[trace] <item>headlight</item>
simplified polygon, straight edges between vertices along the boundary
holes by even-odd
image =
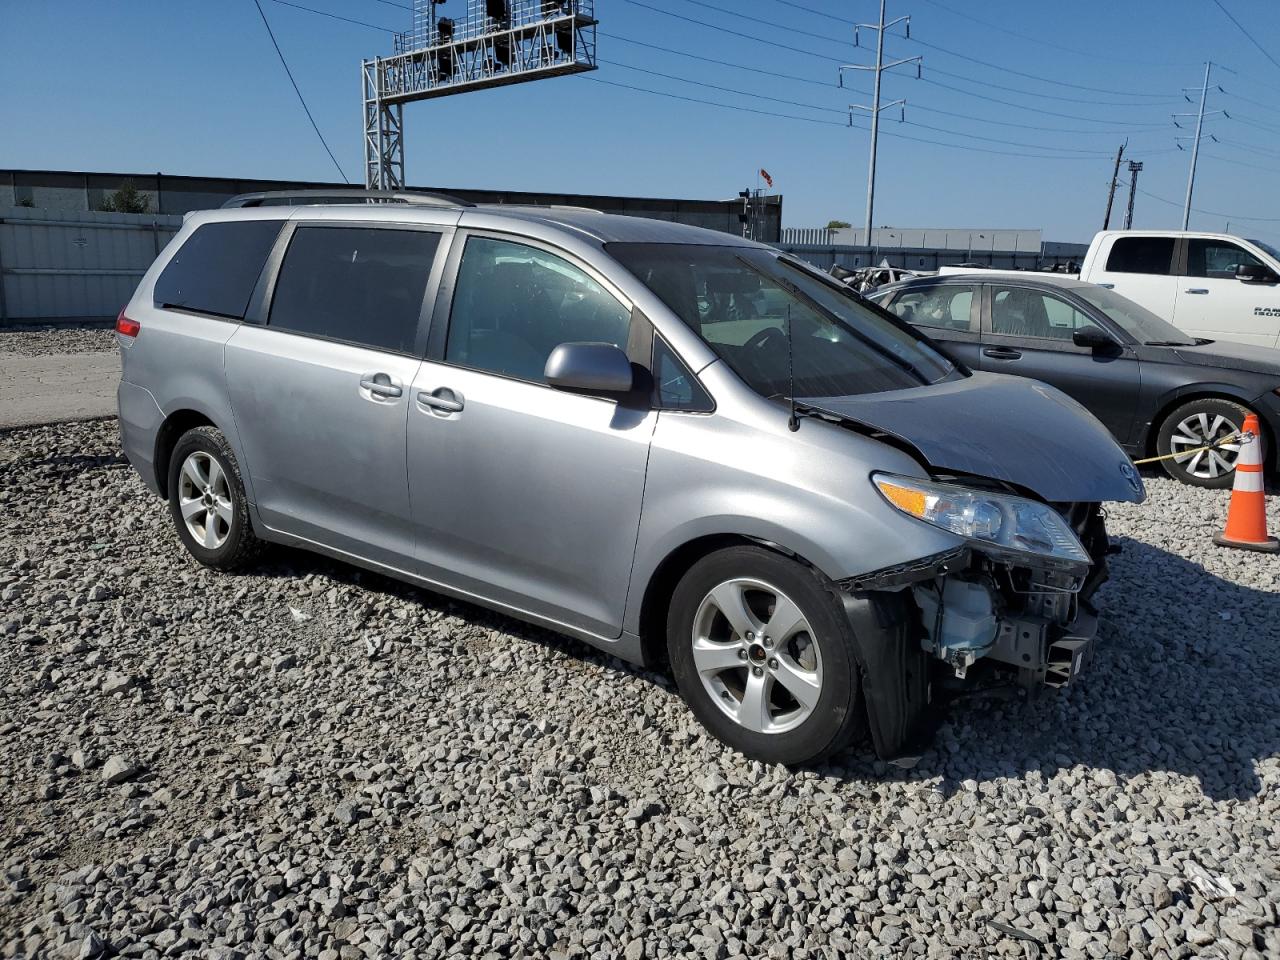
[[[1091,563],[1091,558],[1064,518],[1050,506],[1025,498],[978,489],[874,473],[872,479],[887,501],[902,512],[972,541],[978,546],[1078,563]]]

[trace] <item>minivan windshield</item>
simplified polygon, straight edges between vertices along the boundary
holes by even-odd
[[[829,397],[890,391],[938,382],[954,370],[952,362],[916,334],[878,312],[844,287],[802,263],[761,248],[688,244],[610,243],[606,250],[651,290],[752,388],[764,396]]]
[[[1139,342],[1144,344],[1175,346],[1197,344],[1195,339],[1139,304],[1105,287],[1090,285],[1071,288],[1073,292],[1100,310]]]

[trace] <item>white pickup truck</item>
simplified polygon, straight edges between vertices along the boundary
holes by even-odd
[[[1262,242],[1218,233],[1162,231],[1103,231],[1095,236],[1082,264],[1080,279],[1110,288],[1168,320],[1185,332],[1196,336],[1276,347],[1280,338],[1280,251]]]
[[[1274,347],[1280,346],[1280,251],[1264,242],[1218,233],[1174,231],[1099,231],[1085,256],[1079,279],[1113,289],[1194,336]],[[939,273],[957,273],[959,268],[943,267]]]

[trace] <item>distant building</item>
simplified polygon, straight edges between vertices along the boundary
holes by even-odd
[[[114,173],[38,170],[0,170],[0,207],[29,206],[66,212],[100,211],[109,196],[128,181],[150,200],[150,212],[165,214],[184,214],[193,210],[215,208],[236,194],[270,190],[309,189],[331,189],[351,186],[339,183],[177,176],[158,173]],[[743,200],[707,200],[631,197],[416,186],[408,188],[446,193],[472,202],[590,207],[605,212],[679,222],[741,236]],[[782,196],[763,197],[761,239],[775,244],[781,237]]]
[[[804,257],[824,268],[836,264],[851,268],[888,262],[892,266],[934,271],[940,266],[970,262],[991,266],[1033,269],[1037,267],[1066,266],[1083,258],[1088,245],[1044,240],[1040,229],[974,228],[911,228],[889,227],[872,228],[870,246],[865,241],[865,229],[849,228],[784,228],[780,247]]]

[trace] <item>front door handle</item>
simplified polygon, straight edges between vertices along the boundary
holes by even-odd
[[[1206,288],[1188,288],[1185,292],[1189,294],[1197,294],[1201,295],[1208,294],[1209,290]]]
[[[1021,351],[1009,348],[1001,347],[991,347],[983,350],[984,355],[992,359],[1007,360],[1015,360],[1021,358],[1022,354]]]
[[[448,388],[439,388],[433,392],[422,391],[417,394],[417,400],[419,404],[436,412],[446,414],[458,413],[464,409],[464,401],[461,395]]]
[[[366,375],[359,380],[360,387],[366,390],[375,397],[385,399],[397,398],[403,395],[403,388],[388,374],[379,372]]]

